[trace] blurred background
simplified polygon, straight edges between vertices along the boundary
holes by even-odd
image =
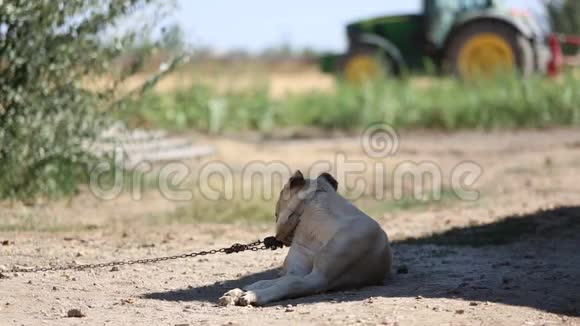
[[[271,141],[311,140],[355,137],[372,124],[382,123],[409,134],[452,132],[500,132],[575,126],[580,122],[579,47],[580,6],[574,1],[427,0],[398,3],[372,0],[341,5],[329,2],[274,4],[252,1],[237,3],[215,1],[201,5],[187,1],[164,2],[149,0],[92,2],[82,0],[70,2],[3,2],[0,14],[0,62],[2,95],[0,99],[0,162],[6,172],[0,178],[0,197],[28,202],[72,196],[86,188],[89,173],[96,162],[112,159],[116,145],[130,158],[123,168],[151,161],[230,159],[230,152],[216,143],[228,139],[244,140],[256,146]],[[272,154],[267,159],[280,159]]]
[[[580,7],[576,1],[427,0],[399,3],[371,0],[337,6],[331,2],[271,4],[255,1],[236,3],[215,1],[201,5],[187,1],[164,2],[149,0],[92,2],[79,0],[70,2],[3,1],[0,16],[0,141],[0,162],[5,172],[0,177],[0,198],[32,203],[52,198],[72,197],[86,190],[95,162],[114,159],[116,145],[128,157],[122,168],[132,168],[142,162],[192,161],[194,171],[206,160],[217,159],[238,167],[253,159],[276,160],[283,158],[291,166],[295,158],[261,153],[267,142],[304,140],[302,151],[312,150],[312,157],[299,157],[296,168],[318,160],[315,138],[343,145],[332,138],[354,139],[369,126],[382,122],[411,137],[428,132],[430,141],[450,132],[499,133],[513,131],[549,130],[577,126],[580,120],[579,50]],[[251,146],[256,156],[241,157],[235,147]],[[484,146],[494,146],[485,136],[473,138]],[[421,150],[407,149],[408,153],[432,155]],[[328,155],[339,153],[339,149],[328,150]],[[234,146],[224,141],[242,141]],[[363,149],[351,148],[360,156]]]

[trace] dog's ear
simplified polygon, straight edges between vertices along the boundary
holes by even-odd
[[[303,186],[306,184],[306,181],[301,171],[299,170],[297,170],[294,174],[289,180],[289,184],[291,189],[304,187]]]
[[[338,183],[336,179],[331,175],[328,173],[322,173],[318,178],[326,181],[332,186],[335,191],[336,191],[338,187]]]

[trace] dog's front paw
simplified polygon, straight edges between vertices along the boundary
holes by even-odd
[[[242,306],[256,305],[260,305],[258,296],[255,291],[246,291],[239,299],[239,300],[238,304]]]
[[[244,293],[241,289],[237,288],[231,290],[227,292],[221,297],[219,299],[219,304],[223,306],[225,306],[236,305],[240,303],[240,299],[244,294]]]

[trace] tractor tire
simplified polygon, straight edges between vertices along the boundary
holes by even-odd
[[[523,76],[528,76],[536,70],[536,61],[533,47],[531,42],[515,28],[504,23],[490,20],[470,24],[462,28],[452,36],[445,53],[445,68],[462,79],[469,80],[479,77],[502,73],[510,73],[516,71]]]
[[[339,75],[348,82],[359,84],[368,81],[385,79],[391,76],[398,75],[399,70],[393,60],[381,50],[373,47],[358,47],[350,50],[341,60],[339,68]]]

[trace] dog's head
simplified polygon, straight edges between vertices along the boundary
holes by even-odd
[[[276,220],[276,238],[280,241],[287,245],[291,244],[294,235],[294,231],[300,220],[305,200],[311,199],[317,191],[337,191],[338,183],[330,174],[326,173],[321,174],[317,179],[308,179],[303,176],[302,172],[298,170],[288,181],[284,186],[280,193],[275,212]]]

